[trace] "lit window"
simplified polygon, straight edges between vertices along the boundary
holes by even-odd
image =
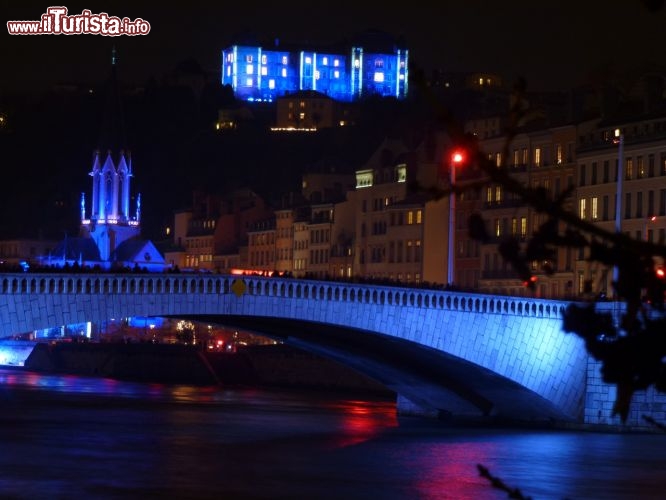
[[[377,82],[384,82],[384,73],[382,72],[375,72],[374,75],[374,81]]]
[[[311,57],[307,56],[309,57],[305,57],[305,63],[307,64],[311,64],[312,62],[312,61]]]
[[[249,75],[253,74],[253,66],[252,64],[248,64],[246,69],[246,73]]]
[[[501,152],[497,152],[495,155],[495,163],[497,167],[501,167],[502,165],[502,156]]]
[[[582,197],[579,201],[579,215],[580,219],[585,219],[586,217],[586,199]]]
[[[274,89],[275,87],[275,81],[274,79],[270,79],[268,85],[269,89]]]
[[[327,57],[323,57],[323,65],[328,65],[328,59]]]
[[[416,213],[416,222],[417,224],[421,224],[422,222],[422,210],[417,210]],[[418,240],[417,245],[420,245],[420,241],[419,242]]]
[[[598,198],[594,196],[591,200],[591,216],[593,220],[599,219],[598,218]]]
[[[227,76],[231,76],[231,66],[228,66],[227,69]]]
[[[534,153],[534,166],[538,167],[541,166],[541,148],[535,148]]]
[[[402,61],[400,63],[400,68],[405,68],[405,63],[406,62]]]
[[[288,63],[288,57],[286,56],[282,56],[282,63],[283,65],[287,65]]]
[[[627,158],[626,160],[625,175],[625,179],[630,181],[633,177],[633,159],[631,158]]]
[[[557,144],[556,147],[556,161],[558,165],[562,164],[563,153],[561,144]]]
[[[405,79],[405,75],[404,74],[400,74],[399,76],[399,80],[403,80]]]
[[[413,212],[411,211],[409,211],[407,215],[407,224],[411,224],[410,225],[414,223],[413,216]]]
[[[338,70],[335,70],[334,73],[334,78],[338,79],[340,76],[340,74]]]
[[[267,74],[267,68],[268,67],[264,66],[261,68],[261,72],[262,76],[266,76]]]
[[[320,78],[320,71],[318,70],[316,70],[314,74],[316,80],[319,80]]]
[[[488,203],[492,203],[492,193],[493,195],[492,187],[487,187],[486,202]]]
[[[303,112],[302,111],[299,115],[300,120],[306,119],[305,118],[305,113]]]
[[[247,78],[246,82],[246,86],[251,87],[253,86],[253,79],[251,78]]]
[[[527,235],[527,218],[525,217],[521,217],[521,228],[520,230],[521,238],[525,238]]]
[[[478,82],[480,86],[483,86],[483,78],[479,78],[479,82]]]
[[[261,58],[261,64],[267,64],[267,57],[266,55],[262,55]]]
[[[360,59],[355,59],[354,62],[354,66],[355,68],[359,68],[360,66]]]
[[[305,103],[304,101],[300,101],[299,105],[301,109],[302,108],[305,108]]]
[[[334,59],[334,67],[338,67],[339,65],[339,61],[338,59]]]
[[[247,55],[246,58],[246,62],[248,63],[252,63],[253,61],[253,56],[251,55]]]
[[[499,203],[502,201],[502,189],[499,185],[495,187],[495,201]]]
[[[494,230],[496,238],[501,236],[501,228],[500,219],[496,218],[494,222],[495,232]]]
[[[285,68],[283,68],[281,72],[281,76],[283,77],[287,77],[287,69]]]

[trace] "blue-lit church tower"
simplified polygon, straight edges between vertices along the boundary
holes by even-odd
[[[347,102],[356,100],[366,95],[377,95],[402,99],[408,96],[408,70],[409,54],[407,49],[387,35],[377,32],[367,32],[350,44],[318,48],[295,46],[281,46],[278,41],[269,46],[244,41],[225,48],[222,52],[221,84],[231,85],[238,100],[271,102],[277,98],[296,91],[313,90],[327,95],[333,99]]]
[[[81,197],[81,217],[82,233],[87,233],[93,240],[99,250],[101,260],[109,260],[116,249],[125,241],[140,236],[140,195],[137,196],[134,215],[130,214],[130,182],[132,175],[131,155],[123,150],[118,153],[117,166],[112,157],[112,152],[108,151],[102,163],[99,151],[95,151],[91,174],[92,179],[92,197],[90,218],[86,217],[86,206],[85,193]]]
[[[149,271],[162,271],[170,267],[152,242],[141,238],[141,194],[133,199],[131,189],[133,174],[132,158],[126,142],[121,97],[116,75],[116,54],[113,50],[111,75],[107,83],[106,100],[98,148],[94,151],[90,176],[92,181],[91,194],[88,205],[85,193],[80,194],[80,231],[78,237],[67,237],[47,256],[41,259],[42,263],[54,266],[82,266],[95,267],[106,270],[128,268],[138,268]]]

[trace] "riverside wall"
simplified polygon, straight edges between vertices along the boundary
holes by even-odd
[[[122,380],[175,384],[290,387],[294,388],[370,392],[388,396],[393,394],[383,386],[352,370],[337,363],[283,345],[263,346],[249,346],[234,353],[203,352],[190,346],[142,343],[58,343],[54,344],[38,343],[24,362],[24,369],[41,372],[106,377]]]

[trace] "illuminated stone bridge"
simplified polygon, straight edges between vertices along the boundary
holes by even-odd
[[[398,407],[401,412],[467,418],[592,423],[618,423],[610,415],[615,393],[600,381],[598,365],[587,356],[582,340],[562,331],[562,314],[568,303],[547,300],[394,287],[276,278],[181,274],[60,274],[22,273],[0,275],[0,337],[62,325],[86,322],[100,323],[116,317],[151,316],[189,318],[260,333],[346,365],[384,384],[398,395]]]

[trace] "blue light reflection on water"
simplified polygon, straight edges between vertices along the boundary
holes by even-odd
[[[44,375],[16,370],[0,370],[0,497],[22,498],[176,498],[457,499],[504,499],[506,494],[494,489],[477,473],[476,464],[484,464],[493,474],[535,499],[663,499],[666,488],[666,436],[508,430],[458,429],[420,420],[397,419],[394,402],[364,398],[298,392],[145,384],[75,376]]]

